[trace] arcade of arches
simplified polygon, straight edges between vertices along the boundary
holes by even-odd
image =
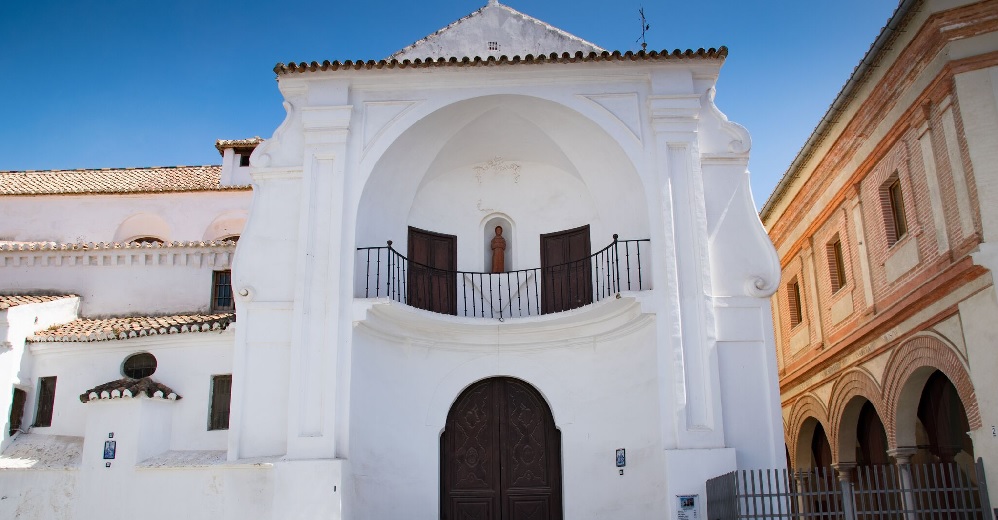
[[[892,351],[880,377],[874,377],[869,368],[863,365],[840,373],[832,383],[830,393],[823,399],[814,391],[804,393],[789,406],[786,431],[788,465],[797,471],[820,467],[850,468],[860,466],[904,463],[957,462],[968,475],[974,475],[974,449],[968,432],[981,427],[977,401],[963,358],[944,342],[932,336],[920,336],[901,344]]]

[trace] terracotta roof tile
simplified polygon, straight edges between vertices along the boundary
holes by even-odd
[[[250,189],[246,186],[224,186],[220,184],[221,166],[209,165],[205,166],[184,166],[133,168],[32,171],[0,171],[0,195],[96,194],[141,193],[238,190]]]
[[[173,400],[179,400],[183,398],[178,395],[169,387],[153,380],[149,377],[134,379],[128,377],[102,384],[86,391],[79,396],[81,402],[86,403],[93,400],[102,400],[141,397],[144,393],[145,397]]]
[[[544,55],[506,56],[482,58],[475,57],[403,60],[335,61],[288,63],[278,63],[274,68],[274,72],[278,75],[319,71],[390,69],[445,67],[503,66],[529,64],[644,61],[682,60],[687,59],[707,59],[722,60],[727,57],[728,49],[723,46],[717,49],[710,49],[662,51],[627,51],[623,53],[616,51],[591,52],[587,54],[581,52]]]
[[[87,342],[134,338],[143,336],[215,331],[225,330],[235,319],[235,314],[231,313],[208,315],[180,315],[149,317],[129,317],[98,319],[80,319],[37,332],[27,340],[32,342]]]
[[[123,243],[109,242],[70,243],[42,242],[0,241],[0,252],[16,251],[21,252],[44,251],[83,251],[116,250],[120,249],[129,250],[156,249],[188,248],[193,247],[234,247],[237,243],[232,240],[220,240],[218,241],[179,241],[162,243],[134,242]]]
[[[224,155],[224,150],[230,148],[239,149],[254,148],[265,140],[258,136],[257,136],[252,138],[232,140],[217,140],[215,146],[221,155]]]
[[[68,295],[0,295],[0,310],[5,310],[15,306],[38,303],[44,303],[69,298],[77,297],[77,295],[70,294]]]

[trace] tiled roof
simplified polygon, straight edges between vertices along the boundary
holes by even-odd
[[[181,315],[150,317],[131,317],[96,319],[79,319],[38,332],[27,339],[32,342],[87,342],[134,338],[143,336],[215,331],[225,330],[235,319],[233,312],[209,315]]]
[[[181,166],[138,168],[65,170],[33,171],[0,171],[0,195],[96,194],[143,193],[235,190],[250,189],[245,186],[224,186],[220,184],[221,166],[209,165],[205,166]]]
[[[40,296],[26,295],[0,295],[0,310],[5,310],[15,306],[38,303],[44,303],[62,299],[76,297],[76,295],[70,294],[68,295],[44,295]]]
[[[193,247],[228,247],[235,246],[237,242],[230,240],[220,240],[218,241],[179,241],[162,243],[134,242],[123,243],[111,242],[68,243],[44,242],[0,241],[0,252],[13,251],[88,251],[124,249],[131,250],[154,249],[186,248]]]
[[[591,52],[587,54],[580,51],[574,54],[566,53],[545,55],[508,56],[482,58],[475,57],[403,60],[335,61],[288,63],[278,63],[273,70],[277,75],[321,71],[387,69],[422,69],[434,67],[449,67],[502,66],[530,64],[561,63],[652,61],[695,59],[707,59],[722,60],[727,57],[728,49],[723,46],[717,49],[710,49],[662,51],[627,51],[623,53],[616,51]]]
[[[79,396],[81,402],[86,403],[93,400],[102,400],[139,397],[143,394],[147,397],[174,400],[179,400],[183,398],[178,395],[169,387],[153,380],[149,377],[134,379],[128,377],[102,384],[86,391]]]
[[[252,138],[233,140],[217,140],[215,146],[220,154],[224,155],[224,150],[231,148],[239,149],[254,148],[265,140],[258,136],[257,136]]]

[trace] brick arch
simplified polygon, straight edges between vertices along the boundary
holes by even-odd
[[[855,454],[855,432],[857,423],[862,405],[856,398],[864,399],[872,403],[881,420],[885,422],[886,412],[883,402],[883,394],[880,387],[875,381],[870,373],[862,369],[854,369],[847,372],[838,378],[833,386],[828,411],[829,421],[831,428],[829,441],[831,445],[835,462],[854,462]]]
[[[887,415],[882,417],[887,432],[890,448],[914,445],[913,425],[919,399],[926,380],[934,370],[940,370],[954,385],[966,412],[970,430],[978,430],[982,425],[979,408],[972,382],[963,361],[952,348],[938,338],[925,335],[908,340],[893,351],[886,366],[883,387],[884,405]],[[912,424],[912,431],[898,429],[908,423]]]
[[[807,394],[795,401],[791,409],[787,434],[788,444],[792,463],[797,467],[798,455],[802,433],[809,419],[812,419],[820,423],[828,436],[830,429],[827,412],[823,403],[813,394]]]

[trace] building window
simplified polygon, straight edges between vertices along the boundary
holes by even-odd
[[[25,391],[15,388],[13,391],[13,396],[9,420],[9,435],[13,435],[21,429],[22,419],[27,395]]]
[[[791,328],[794,328],[800,324],[803,320],[803,316],[801,296],[800,285],[796,278],[787,285],[787,294],[788,306],[790,317],[790,322]]]
[[[837,234],[833,240],[826,247],[832,293],[838,292],[846,283],[846,273],[841,241]]]
[[[887,242],[888,247],[892,246],[907,234],[907,225],[903,197],[900,180],[896,174],[881,187],[880,192],[880,197],[882,210],[884,217]]]
[[[47,427],[51,426],[54,407],[54,403],[56,386],[56,376],[44,377],[39,379],[38,386],[38,398],[34,426],[37,427]]]
[[[212,384],[210,402],[210,412],[208,430],[227,430],[229,426],[231,391],[232,375],[216,375],[212,376]]]
[[[156,371],[157,365],[157,360],[151,353],[138,353],[130,356],[126,358],[122,366],[122,373],[127,377],[134,379],[139,379],[151,376]]]
[[[499,42],[495,41],[489,41],[488,43],[488,47],[489,51],[496,51],[500,50]]]
[[[239,154],[239,167],[246,167],[250,166],[250,158],[251,152],[243,152]]]
[[[235,309],[234,300],[231,285],[231,270],[225,270],[223,271],[214,271],[213,275],[211,305],[211,312],[227,312]]]

